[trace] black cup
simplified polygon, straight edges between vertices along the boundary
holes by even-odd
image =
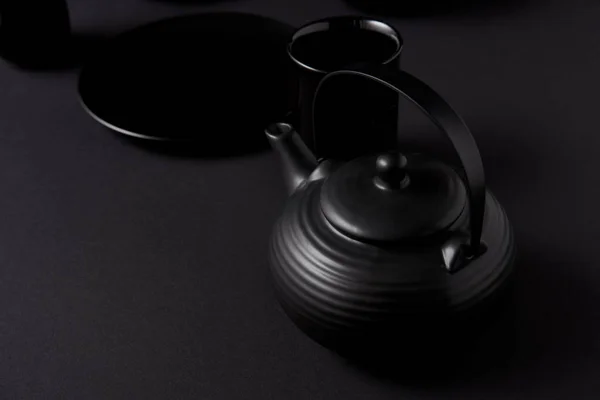
[[[396,70],[400,68],[400,57],[403,41],[399,33],[392,27],[380,21],[364,17],[342,16],[314,21],[299,28],[293,36],[288,46],[288,54],[299,70],[299,91],[298,108],[292,121],[308,147],[320,158],[330,158],[347,159],[388,146],[396,137],[398,121],[398,96],[371,82],[359,80],[340,82],[340,86],[320,95],[328,99],[319,103],[324,105],[323,109],[318,111],[313,110],[316,89],[322,79],[329,73],[348,67],[359,65],[374,65]],[[360,102],[347,102],[346,98],[361,98]],[[352,90],[353,96],[345,96],[348,90]],[[319,115],[315,121],[314,113]],[[318,135],[314,127],[319,129]]]

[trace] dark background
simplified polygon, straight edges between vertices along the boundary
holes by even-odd
[[[286,198],[276,159],[270,152],[241,157],[213,159],[171,156],[148,151],[119,139],[89,117],[80,106],[76,93],[76,69],[29,73],[0,62],[0,399],[445,399],[594,399],[600,397],[600,212],[598,106],[600,59],[600,2],[593,0],[481,0],[441,15],[391,18],[406,40],[402,66],[436,88],[465,117],[478,141],[487,169],[489,185],[505,207],[513,223],[521,251],[514,303],[473,349],[466,349],[451,380],[407,380],[393,374],[382,376],[349,364],[313,343],[288,322],[273,299],[266,262],[269,231]],[[336,14],[357,13],[339,0],[186,2],[73,0],[70,5],[74,30],[88,39],[100,38],[160,17],[202,10],[248,11],[278,18],[294,25]]]

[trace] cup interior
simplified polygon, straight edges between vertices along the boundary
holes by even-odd
[[[363,63],[386,64],[397,59],[401,51],[403,42],[398,32],[390,26],[377,20],[351,17],[338,17],[314,22],[299,29],[293,36],[288,48],[288,52],[293,61],[303,68],[325,73],[337,70],[352,64]]]

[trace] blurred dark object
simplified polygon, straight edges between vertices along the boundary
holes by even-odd
[[[296,99],[296,84],[292,74],[292,66],[286,55],[286,42],[294,30],[291,26],[262,16],[240,13],[208,13],[170,18],[148,24],[122,34],[106,45],[83,68],[79,82],[79,91],[84,108],[100,123],[115,131],[135,139],[147,139],[149,148],[169,148],[169,152],[183,149],[185,153],[214,156],[233,155],[252,152],[269,148],[262,130],[273,120],[282,117],[293,105]]]
[[[481,3],[485,3],[490,1],[472,0],[412,0],[408,1],[396,0],[343,0],[348,4],[361,12],[378,15],[401,16],[426,16],[448,14],[458,10],[465,10],[481,6]],[[507,0],[506,4],[513,1]]]
[[[0,55],[12,63],[25,68],[42,68],[62,63],[68,58],[72,44],[70,38],[71,29],[67,4],[65,0],[0,0]]]
[[[194,4],[201,5],[207,5],[219,3],[224,2],[229,2],[238,1],[236,0],[149,0],[150,2],[161,3],[170,3],[180,5],[196,5]]]

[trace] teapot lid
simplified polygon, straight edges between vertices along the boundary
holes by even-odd
[[[404,156],[398,153],[390,153],[381,155],[368,156],[355,159],[345,164],[338,169],[324,182],[320,196],[321,209],[327,219],[335,228],[352,237],[369,241],[396,241],[426,236],[448,228],[462,214],[467,202],[466,189],[459,175],[449,166],[443,163],[421,155]]]

